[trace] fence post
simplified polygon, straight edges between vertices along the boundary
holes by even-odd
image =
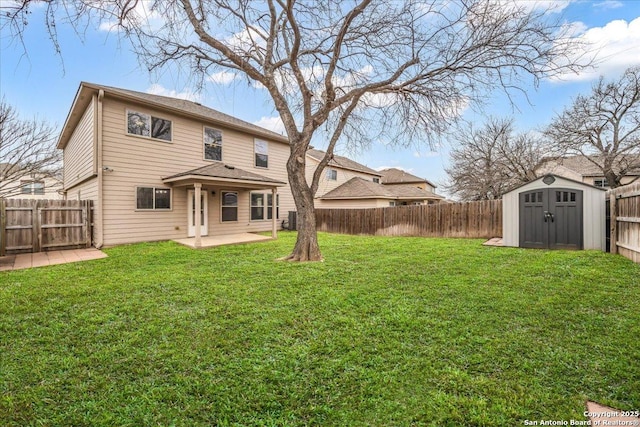
[[[32,252],[40,252],[40,234],[41,230],[40,225],[40,202],[38,199],[33,205],[31,210],[32,214],[32,245],[33,247]]]
[[[6,201],[4,198],[0,198],[0,256],[6,256],[6,227],[7,223],[6,214]]]
[[[617,246],[617,201],[615,193],[611,192],[609,196],[610,204],[610,253],[614,254],[618,253]]]

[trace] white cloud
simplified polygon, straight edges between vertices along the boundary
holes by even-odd
[[[180,92],[178,92],[175,90],[166,89],[166,88],[159,84],[153,84],[145,91],[150,94],[158,95],[176,98],[183,99],[196,102],[201,98],[201,95],[191,91],[187,90]]]
[[[594,8],[607,9],[615,9],[623,7],[624,5],[621,1],[615,0],[604,0],[604,1],[592,4]]]
[[[519,0],[502,0],[501,3],[504,7],[521,7],[527,10],[533,11],[533,10],[551,13],[560,13],[572,3],[577,0],[525,0],[527,1]]]
[[[277,116],[273,117],[263,117],[257,121],[252,123],[256,125],[280,134],[286,134],[285,128],[283,123],[280,117]]]
[[[229,71],[221,71],[216,73],[212,74],[208,77],[208,80],[214,83],[226,85],[241,77],[237,74]]]
[[[576,37],[580,41],[587,43],[591,46],[591,51],[587,52],[594,60],[594,68],[577,74],[573,73],[568,73],[553,79],[555,81],[584,81],[594,79],[602,75],[614,75],[622,73],[625,69],[631,66],[640,65],[640,17],[629,22],[622,20],[614,20],[601,27],[594,27],[585,30]]]

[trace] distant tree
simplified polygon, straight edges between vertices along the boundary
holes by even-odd
[[[298,215],[298,236],[288,260],[321,260],[316,230],[314,199],[323,170],[330,160],[338,141],[365,146],[372,140],[383,140],[399,145],[431,140],[445,130],[456,117],[461,106],[482,101],[487,90],[523,90],[524,82],[582,69],[573,61],[577,46],[560,19],[525,2],[497,0],[409,0],[403,1],[361,0],[269,0],[258,2],[252,0],[58,1],[47,2],[46,23],[55,40],[55,17],[58,10],[70,22],[85,23],[96,17],[103,24],[117,28],[131,40],[140,58],[151,71],[170,66],[189,67],[189,73],[205,82],[212,73],[220,70],[240,76],[268,92],[287,132],[290,149],[287,172]],[[6,27],[19,38],[28,19],[29,0],[23,0],[19,6],[2,14]],[[326,142],[325,154],[308,182],[306,175],[306,152],[314,136]]]
[[[548,151],[546,144],[539,138],[530,133],[515,133],[512,119],[491,118],[479,129],[475,129],[471,123],[458,127],[455,133],[455,141],[451,153],[450,165],[446,170],[449,176],[449,181],[445,188],[452,195],[464,200],[491,200],[501,198],[503,194],[515,186],[532,180],[537,177],[535,169]]]
[[[20,118],[16,110],[2,99],[0,103],[0,197],[6,198],[19,195],[21,190],[19,183],[22,178],[37,177],[41,178],[58,176],[61,168],[61,151],[55,148],[57,133],[56,128],[46,122],[35,119],[29,120]]]
[[[544,133],[566,154],[583,156],[598,167],[612,188],[620,186],[621,180],[629,171],[640,168],[640,67],[633,67],[626,70],[618,81],[606,81],[602,76],[594,86],[590,94],[577,96],[572,104],[556,117]]]

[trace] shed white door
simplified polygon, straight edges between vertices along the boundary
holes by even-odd
[[[195,190],[188,190],[188,237],[195,237]],[[201,207],[200,214],[201,232],[201,236],[205,236],[208,235],[208,208],[207,191],[203,190],[201,193]]]
[[[520,247],[533,248],[566,249],[583,249],[583,196],[580,190],[561,188],[548,188],[519,193],[519,223]]]

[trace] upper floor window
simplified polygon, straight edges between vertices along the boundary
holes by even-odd
[[[204,127],[204,158],[207,160],[211,160],[222,161],[222,132],[216,129],[208,127]]]
[[[30,195],[41,195],[45,194],[45,190],[44,181],[21,181],[21,194]]]
[[[171,210],[171,189],[165,188],[143,187],[137,187],[136,192],[136,208],[139,210]]]
[[[172,141],[172,122],[169,120],[156,117],[149,114],[139,112],[131,110],[127,110],[127,133],[133,135],[137,135],[165,141]]]
[[[594,182],[594,186],[602,188],[607,188],[609,187],[608,180],[605,178],[601,178],[603,179],[595,179]]]
[[[337,170],[333,169],[327,169],[326,174],[326,179],[329,180],[337,180]]]
[[[261,140],[256,139],[254,142],[254,148],[255,166],[259,167],[268,168],[268,142]]]
[[[380,179],[375,177],[373,179],[374,184],[375,183],[380,183]]]

